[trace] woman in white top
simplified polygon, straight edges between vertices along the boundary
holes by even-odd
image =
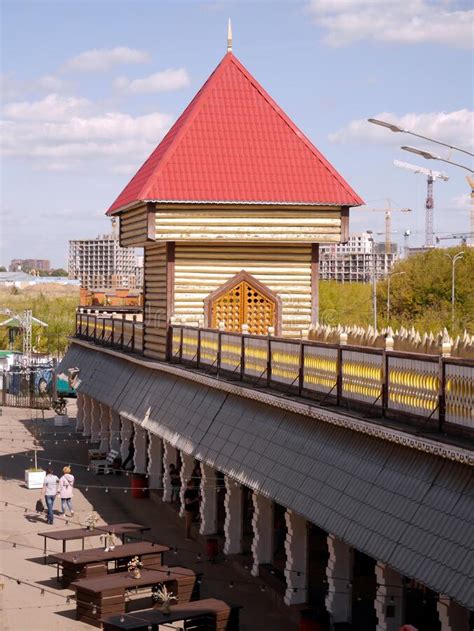
[[[71,473],[71,469],[68,465],[63,468],[63,475],[59,481],[59,492],[61,500],[61,511],[63,516],[65,513],[66,506],[70,514],[69,516],[73,516],[74,513],[72,505],[72,501],[74,481],[74,477]]]
[[[52,525],[54,520],[54,516],[53,509],[56,496],[58,492],[58,486],[59,480],[57,476],[53,472],[53,468],[48,468],[45,478],[43,488],[43,494],[46,502],[47,508],[47,523]]]

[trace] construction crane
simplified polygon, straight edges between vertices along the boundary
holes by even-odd
[[[470,219],[470,223],[469,227],[470,231],[470,237],[469,241],[471,246],[474,246],[474,178],[470,176],[466,176],[466,179],[470,187],[471,191],[470,197],[471,201]]]
[[[467,244],[467,239],[471,240],[474,235],[474,233],[470,232],[471,233],[459,233],[447,235],[439,237],[436,237],[436,243],[438,243],[443,240],[447,240],[460,239],[463,245]]]
[[[427,176],[427,195],[425,205],[425,247],[429,248],[434,247],[434,238],[433,215],[434,207],[433,184],[436,179],[444,181],[448,181],[450,178],[443,173],[396,160],[393,161],[395,166],[409,170],[413,172]]]
[[[22,360],[25,365],[29,366],[31,362],[32,342],[32,328],[33,322],[41,326],[47,327],[48,325],[40,320],[32,316],[32,311],[28,309],[20,313],[16,313],[8,308],[0,308],[0,313],[5,315],[10,316],[6,321],[0,322],[0,326],[5,326],[17,321],[23,335],[23,355]]]
[[[392,206],[391,200],[387,198],[387,206],[384,208],[374,208],[370,210],[377,212],[385,212],[385,253],[390,254],[392,249],[391,234],[392,236],[391,222],[392,212],[396,211],[399,212],[411,212],[412,209],[408,208],[394,209]]]

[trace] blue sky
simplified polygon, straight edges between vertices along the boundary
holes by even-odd
[[[93,237],[110,229],[103,213],[165,133],[226,52],[227,17],[232,17],[235,54],[372,208],[383,208],[388,197],[395,207],[411,207],[412,214],[393,213],[393,238],[401,242],[404,229],[412,229],[411,246],[423,243],[425,178],[392,166],[395,159],[446,172],[450,181],[435,183],[435,230],[438,234],[469,230],[469,201],[465,172],[440,162],[428,162],[398,149],[403,144],[422,145],[415,138],[379,129],[365,122],[365,118],[382,114],[404,126],[473,151],[473,85],[472,28],[474,14],[468,2],[453,0],[318,0],[300,2],[82,1],[29,2],[2,0],[2,116],[1,265],[13,258],[33,257],[50,258],[56,266],[66,266],[68,239]],[[383,212],[353,210],[350,229],[355,232],[368,228],[383,233]],[[466,163],[467,156],[452,154],[451,159]],[[431,149],[446,156],[441,147]]]

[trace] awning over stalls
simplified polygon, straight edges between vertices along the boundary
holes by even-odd
[[[152,367],[141,366],[137,360],[122,358],[74,343],[59,366],[59,372],[79,368],[77,390],[111,407],[122,415],[254,490],[295,511],[311,522],[342,539],[355,548],[389,565],[402,574],[416,579],[437,592],[448,595],[465,607],[474,609],[474,513],[473,509],[474,479],[471,467],[268,405],[209,386],[166,371],[157,363]]]

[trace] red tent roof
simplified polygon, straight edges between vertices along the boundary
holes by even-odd
[[[224,58],[158,146],[107,211],[112,214],[133,203],[147,201],[253,203],[295,203],[354,206],[364,204],[361,199],[249,73],[230,51]]]

